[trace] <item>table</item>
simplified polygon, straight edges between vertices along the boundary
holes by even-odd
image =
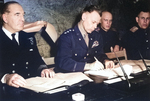
[[[75,87],[68,89],[70,90],[60,92],[58,93],[52,94],[48,94],[36,93],[26,89],[23,89],[19,88],[20,90],[20,94],[18,91],[18,95],[15,95],[15,98],[13,94],[12,95],[10,98],[10,94],[8,94],[4,101],[9,101],[13,99],[14,99],[13,101],[48,101],[72,101],[71,95],[79,92],[84,94],[85,96],[85,101],[150,101],[150,86],[148,85],[143,86],[145,87],[140,87],[137,89],[133,89],[129,90],[125,84],[125,82],[119,82],[118,84],[110,85],[106,85],[103,83],[98,84],[94,83],[89,83],[85,85],[82,87]],[[125,87],[121,89],[120,90],[121,85]],[[7,87],[10,89],[13,89],[11,88]],[[1,101],[3,101],[2,99]]]
[[[128,87],[128,83],[125,81],[115,83],[111,84],[108,85],[103,82],[94,83],[96,82],[90,82],[81,87],[78,86],[69,88],[68,90],[52,94],[49,94],[37,93],[33,91],[23,88],[16,89],[16,88],[8,86],[4,84],[1,84],[1,90],[2,92],[0,101],[72,101],[72,94],[77,93],[79,92],[84,94],[85,96],[85,101],[150,101],[150,82],[134,84],[132,84],[131,88]],[[141,76],[137,78],[141,78],[141,80],[146,77],[146,81],[150,81],[150,76],[144,75]],[[100,80],[100,78],[99,77],[99,81],[104,81],[102,80],[104,79]],[[140,81],[139,79],[138,81]]]

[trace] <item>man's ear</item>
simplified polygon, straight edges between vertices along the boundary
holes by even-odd
[[[100,18],[100,24],[102,22],[102,18]]]
[[[7,23],[7,16],[8,15],[4,14],[2,16],[3,21],[6,23]]]
[[[82,20],[84,21],[86,19],[87,15],[88,14],[84,13],[82,15]]]
[[[138,19],[140,18],[137,17],[135,18],[137,23],[138,23]]]

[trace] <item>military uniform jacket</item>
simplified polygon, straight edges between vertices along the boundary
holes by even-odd
[[[107,52],[111,52],[110,47],[113,47],[113,49],[115,45],[120,45],[119,38],[116,32],[111,30],[106,31],[108,32],[105,31],[101,28],[99,31],[99,32],[102,36],[103,40],[103,49],[105,53]]]
[[[103,49],[102,38],[98,32],[96,32],[89,34],[89,47],[87,47],[87,46],[82,36],[82,35],[79,30],[78,26],[74,26],[76,27],[74,28],[69,29],[62,34],[58,40],[58,50],[57,55],[55,59],[55,63],[57,71],[58,69],[62,72],[82,72],[84,69],[85,63],[91,63],[95,61],[94,56],[99,60],[99,61],[104,62],[105,59],[108,59],[106,55],[104,54]]]
[[[148,59],[150,59],[150,28],[144,29],[140,29],[142,28],[138,27],[138,30],[134,32],[129,31],[127,34],[126,33],[122,40],[123,44],[123,45],[126,49],[128,59],[136,60],[141,59],[139,52],[140,52],[143,57],[143,58]]]
[[[46,66],[39,53],[36,45],[36,41],[34,37],[34,34],[28,33],[26,33],[22,31],[19,32],[19,44],[18,46],[14,45],[14,44],[10,38],[3,32],[2,27],[0,30],[0,76],[1,78],[4,74],[8,73],[13,74],[11,73],[16,73],[24,77],[25,78],[36,76],[39,76],[42,69],[46,68]]]

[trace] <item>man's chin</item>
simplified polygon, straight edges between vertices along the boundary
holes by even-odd
[[[94,31],[87,31],[87,33],[92,33]]]
[[[19,27],[21,28],[18,28],[18,32],[19,31],[23,30],[23,27]]]
[[[147,26],[144,26],[140,28],[144,29],[147,29],[149,27]]]
[[[107,27],[104,29],[108,31],[110,28],[111,27]]]

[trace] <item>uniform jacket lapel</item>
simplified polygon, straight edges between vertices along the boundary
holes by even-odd
[[[88,48],[86,44],[80,31],[79,30],[78,26],[75,26],[75,31],[77,39],[76,37],[77,41],[78,39],[79,45],[80,45],[85,49],[87,49]]]

